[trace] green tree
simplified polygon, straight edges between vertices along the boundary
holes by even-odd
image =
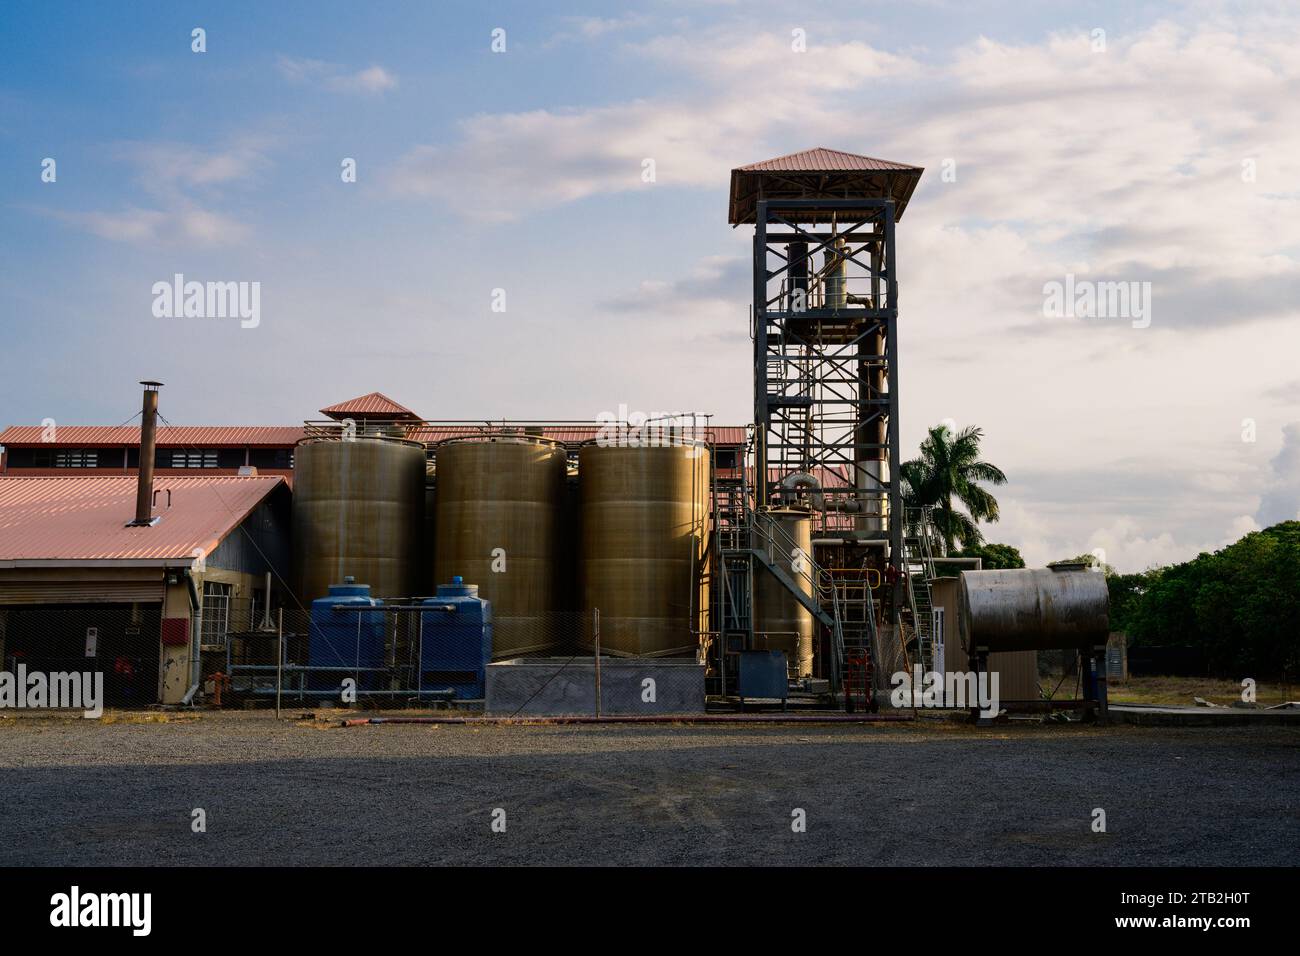
[[[950,556],[964,558],[981,558],[981,569],[986,570],[1025,568],[1025,562],[1019,550],[1011,545],[987,542],[979,545],[954,551]],[[962,570],[968,570],[972,568],[949,564],[938,564],[936,568],[936,574],[941,577],[958,577]]]
[[[1146,572],[1136,596],[1119,612],[1134,646],[1192,646],[1204,649],[1212,674],[1233,678],[1294,676],[1300,669],[1300,522],[1290,521],[1253,533],[1214,553],[1203,553],[1189,562]]]
[[[933,525],[942,542],[945,555],[951,552],[958,540],[964,548],[978,547],[984,541],[977,522],[996,522],[999,518],[999,506],[995,498],[978,484],[984,482],[997,486],[1006,483],[1006,476],[1000,469],[980,459],[980,443],[983,433],[979,427],[967,427],[954,435],[947,426],[942,424],[931,428],[921,445],[919,457],[903,463],[901,467],[901,489],[905,508],[929,507]],[[965,513],[954,506],[958,503],[965,508]]]

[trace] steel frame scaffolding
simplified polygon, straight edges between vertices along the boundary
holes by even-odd
[[[898,566],[902,551],[903,521],[898,482],[900,459],[898,427],[897,290],[894,231],[896,203],[889,199],[816,198],[757,201],[753,253],[753,307],[755,462],[760,504],[812,499],[817,531],[855,542],[888,541],[888,563]],[[791,484],[786,481],[793,475],[812,476]]]

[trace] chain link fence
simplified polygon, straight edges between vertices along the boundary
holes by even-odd
[[[28,677],[41,676],[47,695],[39,699],[41,707],[72,706],[49,697],[55,686],[55,675],[102,675],[103,705],[110,707],[130,708],[150,706],[159,700],[167,666],[161,653],[163,634],[161,610],[125,604],[118,606],[50,607],[34,605],[0,608],[0,664],[7,674],[23,677],[17,692],[27,702],[35,700]],[[24,706],[16,701],[4,700],[4,706]],[[170,665],[184,667],[184,662]]]
[[[690,633],[676,635],[677,648],[663,635],[661,622],[645,621],[642,630],[622,618],[617,634],[652,634],[652,646],[670,648],[672,653],[640,654],[626,639],[611,646],[603,643],[606,628],[597,610],[493,618],[490,638],[485,635],[473,602],[451,613],[442,599],[391,599],[381,606],[341,603],[333,609],[278,609],[267,615],[245,602],[227,601],[221,617],[231,625],[223,630],[213,626],[211,615],[204,622],[203,672],[209,700],[222,706],[341,706],[367,708],[461,709],[508,717],[686,714],[704,712],[704,667],[689,645]]]

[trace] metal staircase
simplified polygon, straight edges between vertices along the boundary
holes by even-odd
[[[869,708],[875,703],[872,691],[876,642],[872,589],[865,572],[849,577],[820,566],[807,554],[805,569],[795,577],[773,557],[791,553],[798,544],[773,522],[757,522],[742,490],[727,489],[719,498],[718,550],[723,566],[723,607],[720,625],[725,634],[742,633],[753,639],[752,599],[755,574],[771,574],[830,634],[831,659],[825,671],[833,694],[853,694]]]
[[[910,621],[903,621],[905,635],[909,632],[915,643],[915,660],[927,672],[934,668],[934,616],[930,581],[935,576],[931,542],[931,532],[928,508],[908,509],[905,518],[905,531],[903,543],[903,570],[906,580]]]
[[[847,709],[856,710],[860,706],[868,710],[875,710],[875,666],[879,658],[875,603],[869,569],[834,568],[824,570],[827,584],[833,595],[840,631],[840,660],[837,666]]]

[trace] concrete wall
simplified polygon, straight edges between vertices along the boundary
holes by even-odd
[[[494,716],[584,716],[596,714],[595,666],[592,659],[538,658],[497,662],[487,666],[485,713]],[[704,666],[686,658],[601,658],[601,714],[625,716],[669,714],[699,714],[704,712]],[[647,700],[652,689],[654,700]]]

